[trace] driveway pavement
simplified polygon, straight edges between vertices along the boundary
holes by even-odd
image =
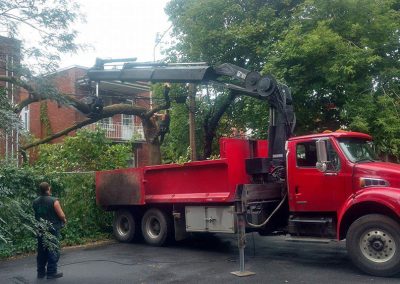
[[[168,247],[157,248],[148,246],[142,243],[134,244],[111,243],[95,246],[63,250],[60,262],[60,270],[64,272],[64,277],[56,280],[36,280],[35,255],[19,259],[0,262],[0,283],[45,283],[49,282],[82,284],[87,283],[209,283],[344,283],[400,283],[400,276],[392,278],[381,278],[364,275],[353,266],[347,256],[343,243],[330,242],[326,243],[308,243],[287,241],[284,237],[261,237],[255,234],[247,234],[246,263],[246,269],[257,273],[252,276],[241,278],[233,275],[229,272],[239,270],[238,254],[235,235],[220,235],[201,237],[195,237]]]

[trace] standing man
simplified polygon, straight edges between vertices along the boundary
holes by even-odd
[[[168,109],[167,109],[165,113],[166,114],[161,115],[161,120],[159,123],[160,142],[160,144],[162,144],[164,140],[165,135],[169,132],[170,120],[170,113]]]
[[[56,244],[56,249],[49,249],[44,246],[43,238],[42,234],[38,236],[37,272],[37,278],[44,278],[46,274],[46,264],[47,266],[47,279],[59,278],[63,276],[63,273],[57,271],[57,265],[60,255],[59,238],[61,229],[66,221],[65,215],[57,198],[51,196],[51,186],[46,182],[42,182],[39,186],[40,192],[40,196],[33,201],[33,206],[36,220],[45,219],[53,226],[50,229],[50,233],[55,236]]]

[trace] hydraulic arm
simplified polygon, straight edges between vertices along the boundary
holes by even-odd
[[[111,60],[97,59],[94,67],[89,70],[87,74],[89,81],[97,82],[102,81],[112,81],[131,82],[140,81],[159,82],[182,83],[193,83],[202,84],[207,83],[222,85],[231,91],[243,93],[245,95],[254,97],[259,99],[268,100],[270,106],[269,143],[269,155],[270,163],[277,164],[282,164],[285,158],[284,151],[285,141],[292,135],[295,122],[295,118],[292,103],[292,98],[288,87],[279,83],[270,75],[261,76],[258,72],[250,71],[232,64],[226,63],[220,65],[216,67],[211,67],[204,63],[159,63],[137,62],[133,59],[119,59]],[[125,62],[121,69],[107,69],[105,64],[115,62]]]

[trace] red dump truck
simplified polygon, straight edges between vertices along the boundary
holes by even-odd
[[[181,240],[191,232],[241,233],[257,231],[262,235],[281,233],[301,237],[314,237],[341,240],[346,239],[348,253],[354,264],[366,273],[379,276],[390,276],[400,272],[400,165],[376,161],[371,145],[372,137],[362,133],[341,131],[294,137],[292,133],[295,120],[289,90],[278,84],[270,77],[261,77],[239,69],[229,70],[222,68],[212,70],[211,74],[233,73],[246,80],[246,92],[254,92],[268,99],[271,107],[270,112],[269,141],[222,138],[220,142],[220,159],[191,162],[182,165],[174,164],[96,172],[96,196],[98,205],[107,210],[116,211],[113,227],[116,238],[120,241],[129,242],[141,235],[148,244],[160,246],[165,244],[169,239]],[[115,78],[116,74],[96,69],[88,76],[95,81]],[[123,74],[124,80],[142,78],[136,69],[130,76]],[[169,81],[181,77],[168,74],[160,80]],[[159,71],[158,67],[150,66],[152,76]],[[203,82],[207,69],[198,80]],[[230,84],[227,88],[239,90]],[[164,72],[169,69],[163,65]],[[240,71],[245,75],[237,75]]]

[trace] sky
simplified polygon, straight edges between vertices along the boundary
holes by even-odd
[[[60,64],[60,68],[68,67],[74,65],[90,67],[94,65],[96,57],[105,58],[116,58],[137,57],[137,61],[153,61],[153,52],[157,33],[162,34],[169,29],[171,25],[166,14],[164,12],[164,8],[168,0],[76,0],[81,6],[81,12],[85,15],[86,23],[79,23],[75,27],[80,33],[76,42],[92,46],[85,51],[82,51],[77,54],[67,55],[62,56]],[[156,48],[156,60],[162,59],[162,55],[160,55],[160,49],[166,46],[165,40],[169,37],[167,35]]]

